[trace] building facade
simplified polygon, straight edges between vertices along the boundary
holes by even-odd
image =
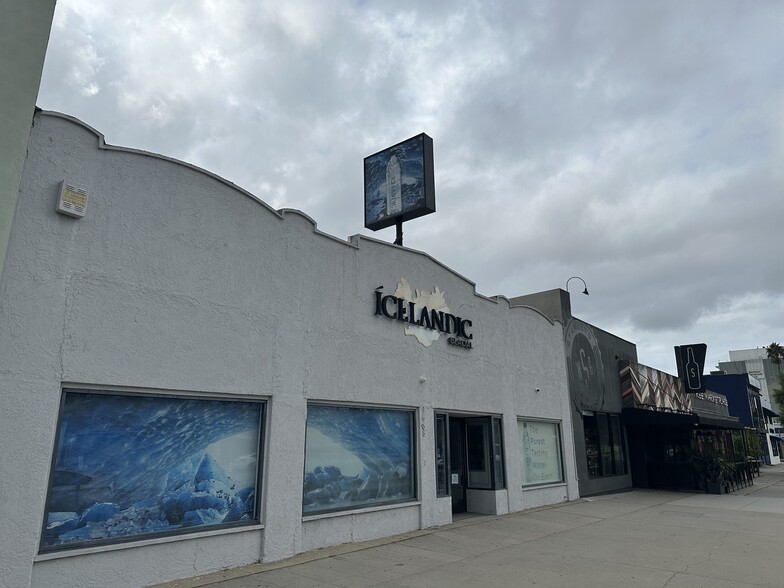
[[[675,376],[638,363],[624,362],[621,371],[624,410],[623,415],[627,429],[634,487],[694,490],[703,491],[707,489],[706,464],[717,456],[731,463],[745,460],[745,455],[735,453],[735,440],[744,426],[729,410],[727,398],[717,393],[687,393],[683,381]]]
[[[319,547],[380,537],[449,523],[458,511],[503,514],[579,497],[563,324],[530,307],[479,295],[473,283],[425,254],[357,235],[345,241],[320,232],[311,218],[296,210],[275,210],[232,184],[195,167],[160,156],[106,145],[99,133],[71,117],[39,111],[33,125],[0,288],[1,472],[0,586],[140,586],[256,562],[277,560]],[[81,218],[56,212],[59,200],[66,191],[84,195]]]
[[[782,366],[767,358],[767,350],[763,348],[752,349],[729,351],[729,362],[719,362],[717,370],[730,374],[748,374],[759,380],[760,384],[761,401],[763,406],[780,414],[784,408],[775,404],[772,392],[778,388],[778,379],[782,371]]]
[[[764,411],[770,409],[765,409],[762,404],[762,385],[760,381],[750,374],[712,374],[704,376],[703,380],[706,390],[722,394],[726,397],[729,404],[729,414],[738,418],[747,432],[747,436],[751,441],[752,447],[750,451],[753,457],[760,459],[768,464],[772,463],[773,450]]]
[[[571,410],[574,429],[576,466],[581,497],[631,489],[632,483],[626,434],[622,413],[623,406],[621,390],[620,367],[624,362],[637,362],[637,352],[634,344],[572,316],[569,292],[560,289],[511,298],[512,305],[529,305],[540,310],[549,317],[565,324],[564,349],[567,362]]]
[[[0,87],[0,167],[0,275],[2,274],[25,156],[30,126],[33,117],[56,0],[5,1],[0,8],[0,55],[4,56],[0,62],[0,78],[4,81]]]

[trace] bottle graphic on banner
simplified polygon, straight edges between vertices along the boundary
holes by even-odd
[[[701,387],[701,377],[699,365],[695,359],[693,350],[690,346],[687,350],[688,359],[685,368],[687,383],[689,390],[699,390]]]
[[[393,154],[388,163],[386,173],[386,187],[387,191],[386,210],[387,217],[402,212],[402,180],[400,163],[396,156]]]

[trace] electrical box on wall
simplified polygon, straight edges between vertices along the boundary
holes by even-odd
[[[78,218],[82,218],[85,216],[88,199],[88,194],[86,189],[75,185],[67,180],[63,180],[60,185],[57,207],[57,212],[70,216]]]

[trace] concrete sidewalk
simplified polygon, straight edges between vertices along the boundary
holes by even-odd
[[[733,494],[720,496],[645,490],[595,497],[499,517],[467,516],[450,525],[374,541],[319,550],[278,562],[248,566],[161,585],[170,588],[218,587],[222,588],[339,586],[344,587],[514,586],[557,587],[610,587],[725,588],[743,586],[784,586],[784,464],[764,468],[754,484]]]

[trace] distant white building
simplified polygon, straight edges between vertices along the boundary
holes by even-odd
[[[747,373],[761,382],[762,404],[767,408],[781,414],[784,407],[778,406],[771,400],[771,395],[778,385],[778,376],[783,368],[767,358],[767,350],[763,347],[752,349],[729,351],[729,362],[719,362],[718,368],[727,373]]]

